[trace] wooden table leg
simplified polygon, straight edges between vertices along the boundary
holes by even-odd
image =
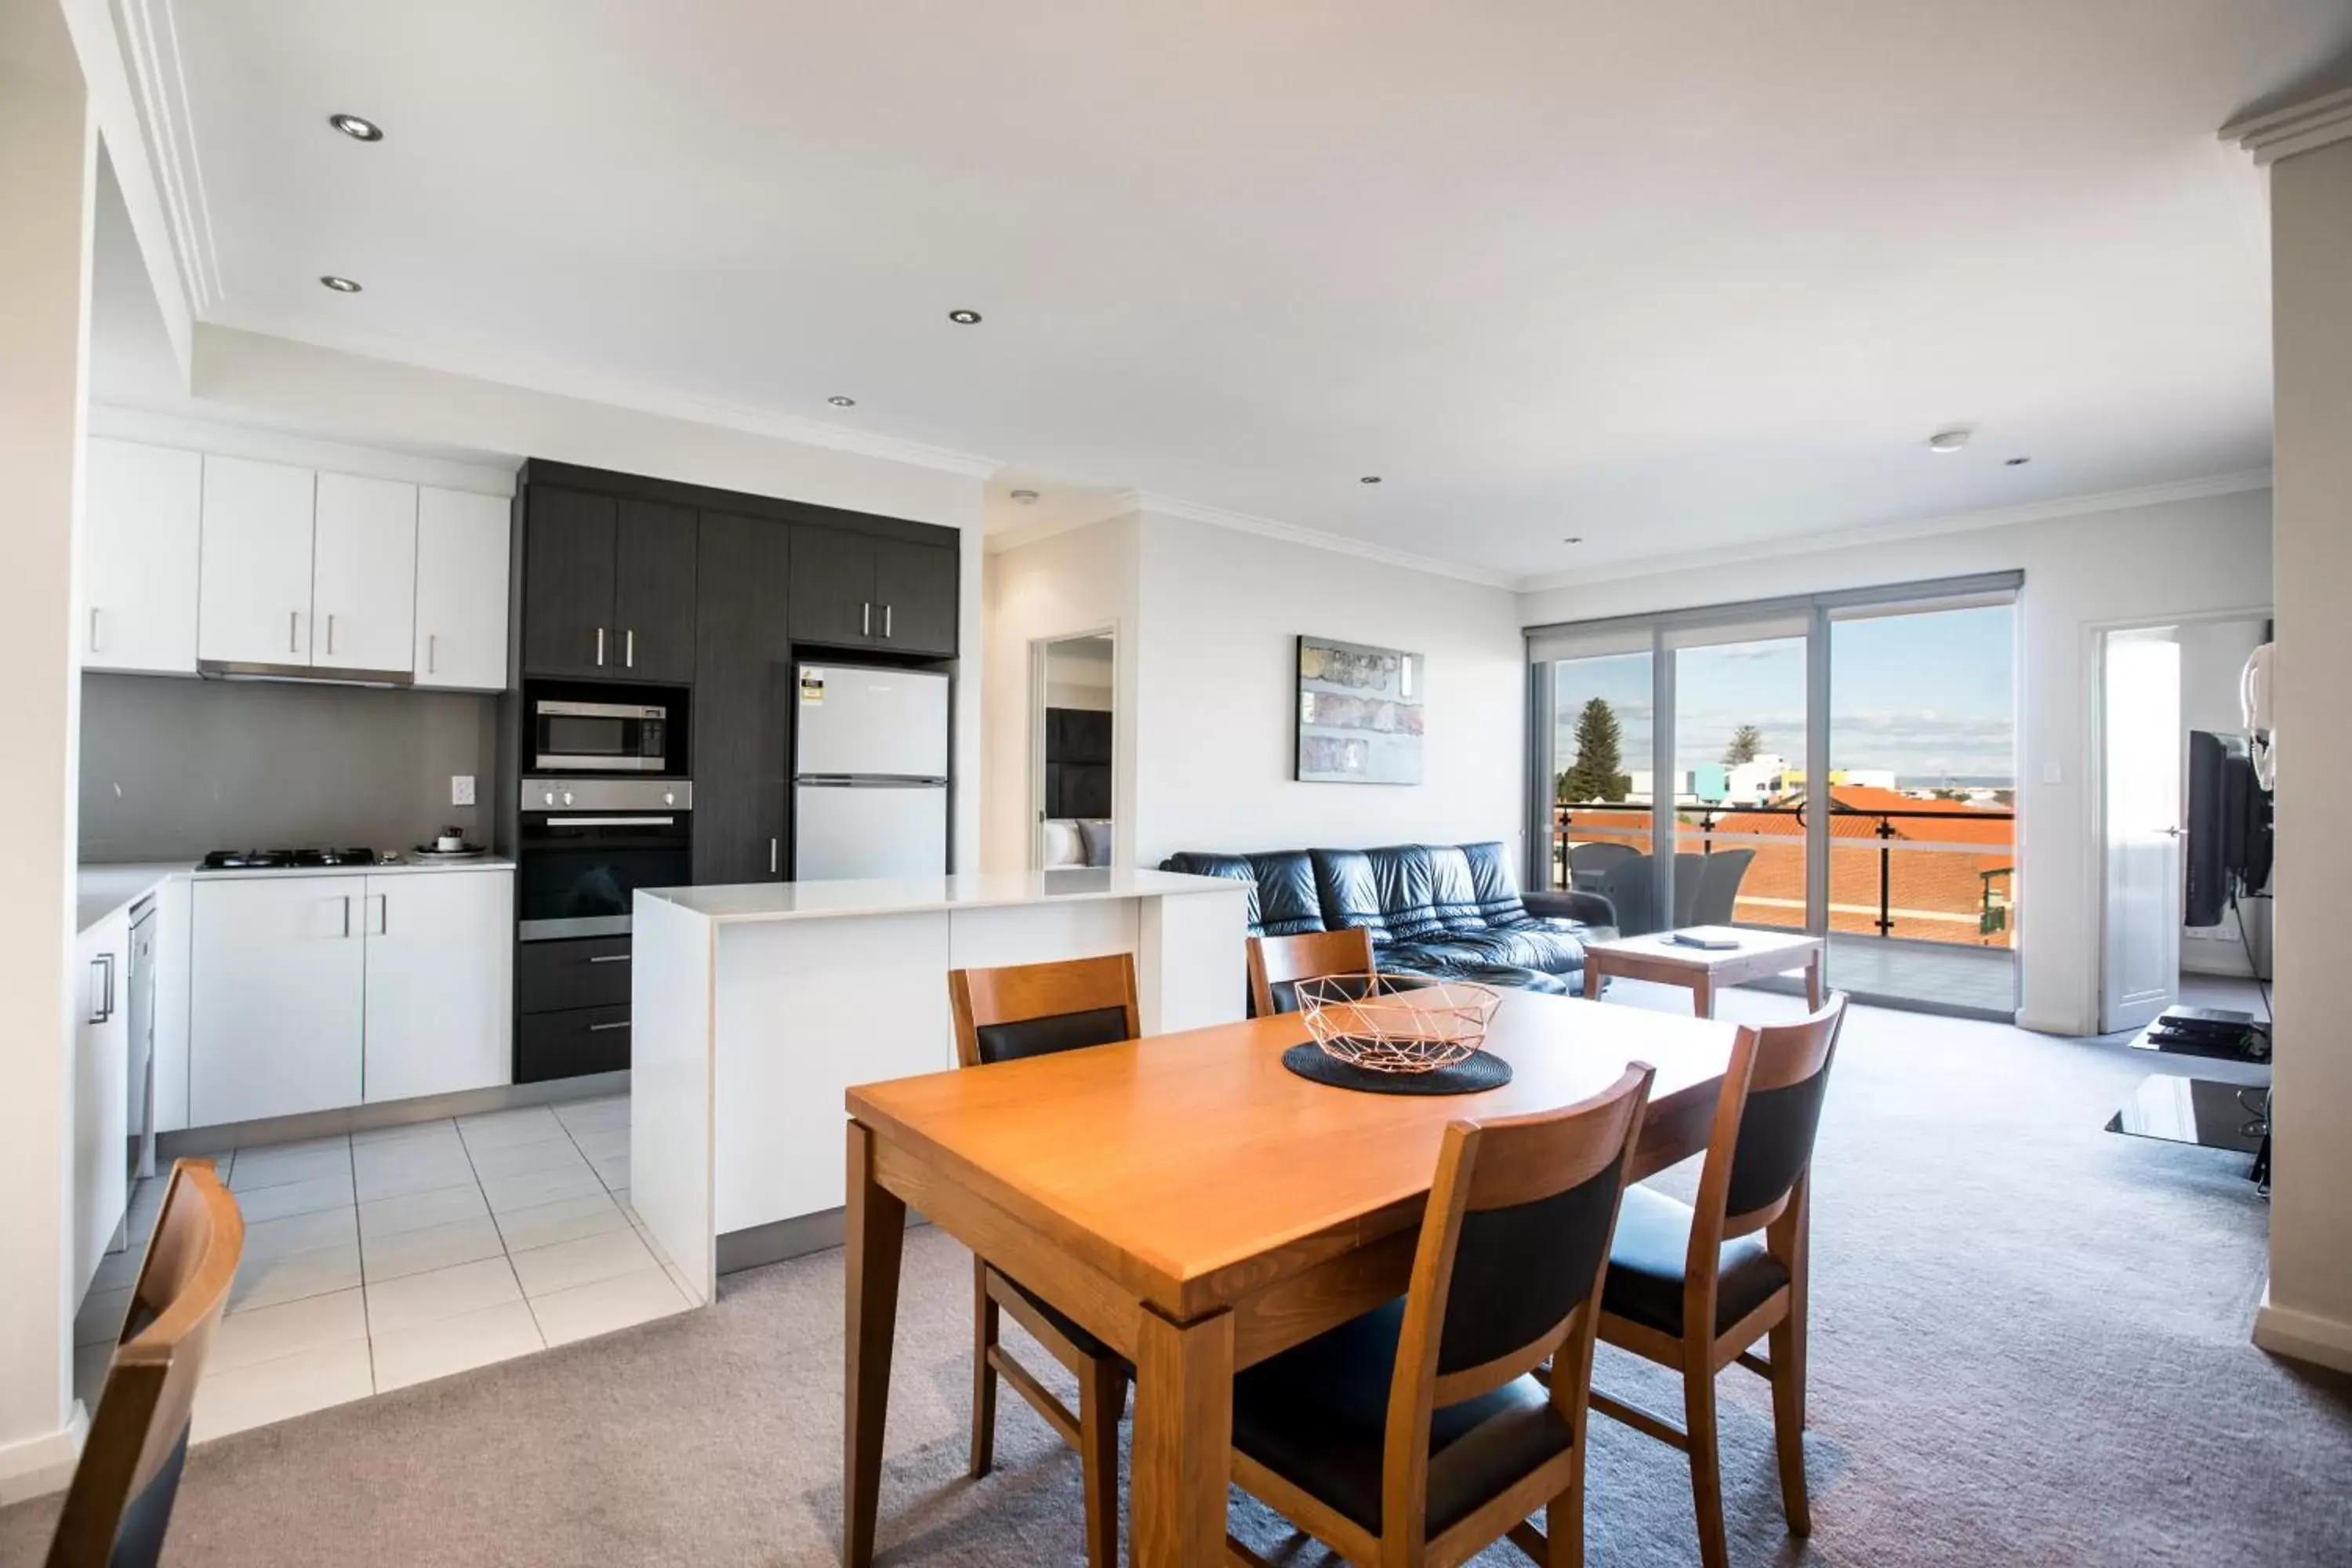
[[[1703,972],[1695,974],[1692,983],[1694,1017],[1713,1018],[1715,1015],[1715,999],[1712,977]]]
[[[1597,999],[1601,996],[1603,979],[1598,965],[1591,954],[1587,952],[1582,971],[1582,995],[1588,999]]]
[[[1180,1326],[1146,1309],[1141,1314],[1138,1341],[1136,1411],[1133,1428],[1130,1559],[1135,1568],[1217,1568],[1225,1563],[1234,1364],[1234,1321],[1224,1313]]]
[[[1823,954],[1820,949],[1815,949],[1809,956],[1805,972],[1809,1011],[1819,1012],[1824,1005]]]
[[[874,1133],[854,1120],[847,1126],[848,1169],[846,1214],[844,1523],[842,1559],[845,1568],[868,1568],[873,1559],[885,1426],[906,1217],[905,1202],[880,1186],[874,1178]]]

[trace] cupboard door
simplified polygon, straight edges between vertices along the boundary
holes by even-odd
[[[311,664],[324,670],[409,671],[414,658],[418,491],[414,484],[324,472],[317,475],[313,559]]]
[[[362,1097],[364,971],[363,877],[264,876],[199,880],[194,885],[191,971],[190,1106],[192,1125],[209,1126],[358,1105]]]
[[[286,666],[310,664],[313,641],[311,620],[315,475],[311,469],[208,455],[203,460],[202,516],[199,558],[198,653],[201,660]]]
[[[512,1076],[513,879],[506,870],[451,870],[368,877],[365,880],[365,986],[362,1099],[372,1103],[507,1084]]]
[[[957,649],[958,555],[955,548],[879,539],[873,542],[875,560],[875,629],[879,644],[899,651],[952,656]]]
[[[620,673],[629,679],[682,684],[693,680],[696,660],[697,514],[688,509],[628,500],[618,505],[614,626],[618,645],[613,655]]]
[[[801,526],[793,529],[789,615],[794,636],[801,642],[848,647],[869,647],[877,641],[882,617],[875,600],[876,542],[865,537],[825,528]]]
[[[499,691],[507,685],[510,504],[507,498],[424,487],[418,494],[415,667],[415,686]]]
[[[203,490],[203,458],[195,452],[95,437],[89,442],[82,550],[84,593],[81,665],[88,669],[193,675],[196,670],[200,516]]]
[[[72,1294],[78,1300],[86,1290],[122,1219],[128,1201],[129,1069],[129,921],[127,912],[119,910],[81,935],[77,949],[81,986],[77,1013],[73,1123]]]
[[[534,486],[528,494],[523,603],[523,669],[527,675],[592,676],[619,674],[619,651],[614,641],[615,505],[614,499]]]
[[[783,862],[785,787],[790,741],[792,656],[786,619],[793,554],[793,530],[779,522],[706,511],[700,521],[693,772],[697,787],[693,864],[697,884],[734,883],[780,879]]]

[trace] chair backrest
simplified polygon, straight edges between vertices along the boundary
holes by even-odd
[[[1640,857],[1642,852],[1631,845],[1611,840],[1589,840],[1570,846],[1568,858],[1570,871],[1598,873],[1624,861]]]
[[[1616,913],[1616,928],[1621,937],[1646,934],[1661,929],[1654,914],[1654,858],[1643,853],[1611,867],[1601,873],[1594,890],[1609,900]]]
[[[49,1568],[152,1568],[159,1559],[185,1458],[193,1400],[243,1251],[242,1213],[207,1161],[182,1160],[174,1165],[97,1408],[60,1514],[47,1561]]]
[[[1673,857],[1673,929],[1682,929],[1699,923],[1697,912],[1707,856],[1699,853],[1679,852]]]
[[[1140,1034],[1136,969],[1131,952],[1103,957],[989,969],[964,969],[950,972],[949,984],[960,1063],[970,1067],[1137,1038]]]
[[[1713,1258],[1723,1240],[1765,1228],[1794,1210],[1809,1169],[1833,1057],[1847,1005],[1845,995],[1832,992],[1821,1010],[1795,1023],[1740,1030],[1719,1099],[1694,1208],[1687,1280],[1712,1288],[1717,1270],[1699,1262]]]
[[[1254,1014],[1259,1017],[1298,1011],[1297,981],[1338,975],[1374,974],[1377,968],[1370,931],[1357,928],[1281,937],[1252,937],[1248,942],[1247,965]]]
[[[1738,892],[1757,851],[1743,847],[1713,852],[1705,857],[1700,875],[1697,900],[1690,923],[1696,925],[1727,925],[1733,922]]]
[[[1385,1516],[1409,1539],[1419,1540],[1426,1523],[1426,1479],[1432,1412],[1494,1390],[1551,1360],[1552,1402],[1581,1444],[1600,1292],[1626,1174],[1646,1111],[1654,1068],[1636,1062],[1607,1090],[1565,1110],[1484,1121],[1457,1121],[1447,1128],[1420,1235],[1392,1377],[1384,1453]]]

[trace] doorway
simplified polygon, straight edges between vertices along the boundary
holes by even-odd
[[[1117,820],[1117,638],[1108,628],[1032,643],[1031,719],[1031,868],[1047,870],[1110,867],[1121,863],[1120,825]]]
[[[2265,886],[2245,881],[2235,864],[2225,868],[2231,898],[2190,893],[2221,873],[2219,838],[2233,826],[2220,811],[2220,795],[2203,801],[2197,756],[2209,754],[2214,766],[2244,742],[2238,685],[2247,658],[2271,636],[2268,613],[2252,611],[2160,625],[2109,627],[2098,633],[2099,778],[2095,793],[2101,866],[2099,1028],[2109,1033],[2138,1030],[2181,999],[2183,974],[2257,978],[2268,973],[2269,907]],[[2215,866],[2198,875],[2189,865],[2201,847]]]

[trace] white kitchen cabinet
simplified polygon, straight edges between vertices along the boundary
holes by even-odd
[[[315,473],[312,469],[209,455],[204,461],[199,569],[198,654],[205,661],[280,665],[310,664]]]
[[[507,1084],[511,1081],[513,879],[508,872],[452,871],[367,878],[365,911],[364,1100],[371,1103]]]
[[[362,1100],[364,968],[363,910],[368,879],[361,876],[260,877],[198,880],[194,890],[190,1052],[190,1121],[205,1126],[356,1105]]]
[[[204,459],[198,452],[95,437],[89,442],[82,542],[82,668],[94,670],[194,675],[197,659],[197,582]]]
[[[405,671],[411,668],[414,645],[418,531],[418,487],[408,483],[324,472],[317,474],[313,555],[311,665],[323,670]]]
[[[118,910],[82,933],[77,947],[80,987],[77,1001],[73,1135],[72,1295],[78,1300],[86,1291],[123,1217],[128,1197],[129,1075],[128,1015],[130,922],[126,910]]]
[[[508,498],[423,487],[418,491],[414,667],[415,686],[500,691],[507,685],[510,508]]]

